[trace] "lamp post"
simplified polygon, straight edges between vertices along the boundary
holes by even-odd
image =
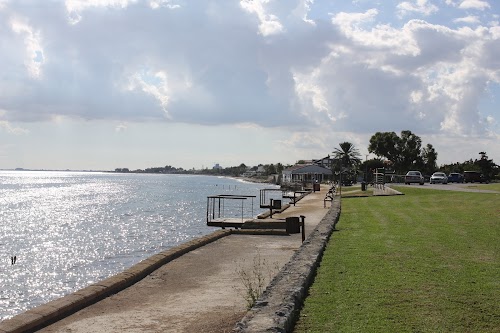
[[[367,167],[367,160],[368,154],[366,154],[365,157],[365,182],[366,184],[368,180]]]

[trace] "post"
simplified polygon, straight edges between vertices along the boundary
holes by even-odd
[[[302,242],[306,241],[305,240],[305,216],[301,215],[300,215],[301,220],[300,225],[301,223],[302,237]]]
[[[270,218],[272,218],[273,210],[273,199],[270,199]]]
[[[340,169],[339,178],[339,195],[341,198],[342,184],[342,169]]]
[[[368,181],[368,177],[367,164],[367,159],[368,155],[365,155],[365,183],[369,182]]]

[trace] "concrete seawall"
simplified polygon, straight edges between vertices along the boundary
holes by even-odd
[[[256,304],[236,326],[233,330],[234,333],[286,332],[291,332],[298,317],[300,309],[307,295],[307,291],[313,282],[316,270],[321,261],[322,255],[340,217],[341,205],[337,198],[333,203],[329,211],[291,259],[271,282]]]

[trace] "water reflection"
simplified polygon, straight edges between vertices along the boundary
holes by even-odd
[[[34,306],[56,298],[114,274],[153,254],[215,230],[205,226],[206,196],[227,193],[258,195],[258,190],[270,185],[243,183],[233,179],[199,176],[153,175],[62,172],[16,172],[0,171],[0,178],[0,299],[0,321]],[[12,265],[10,259],[14,255],[18,256],[16,264]]]

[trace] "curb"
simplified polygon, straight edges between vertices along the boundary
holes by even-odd
[[[249,310],[245,316],[233,329],[232,333],[288,332],[292,332],[301,307],[307,295],[307,291],[313,282],[316,270],[321,261],[322,255],[340,217],[341,205],[339,199],[333,201],[330,210],[289,261],[271,282],[253,308]]]
[[[19,314],[9,319],[0,322],[0,333],[13,333],[32,332],[47,326],[107,297],[120,291],[136,283],[144,278],[160,267],[173,260],[191,251],[231,234],[231,230],[220,230],[164,251],[147,258],[118,274],[97,282],[75,292],[36,307]]]

